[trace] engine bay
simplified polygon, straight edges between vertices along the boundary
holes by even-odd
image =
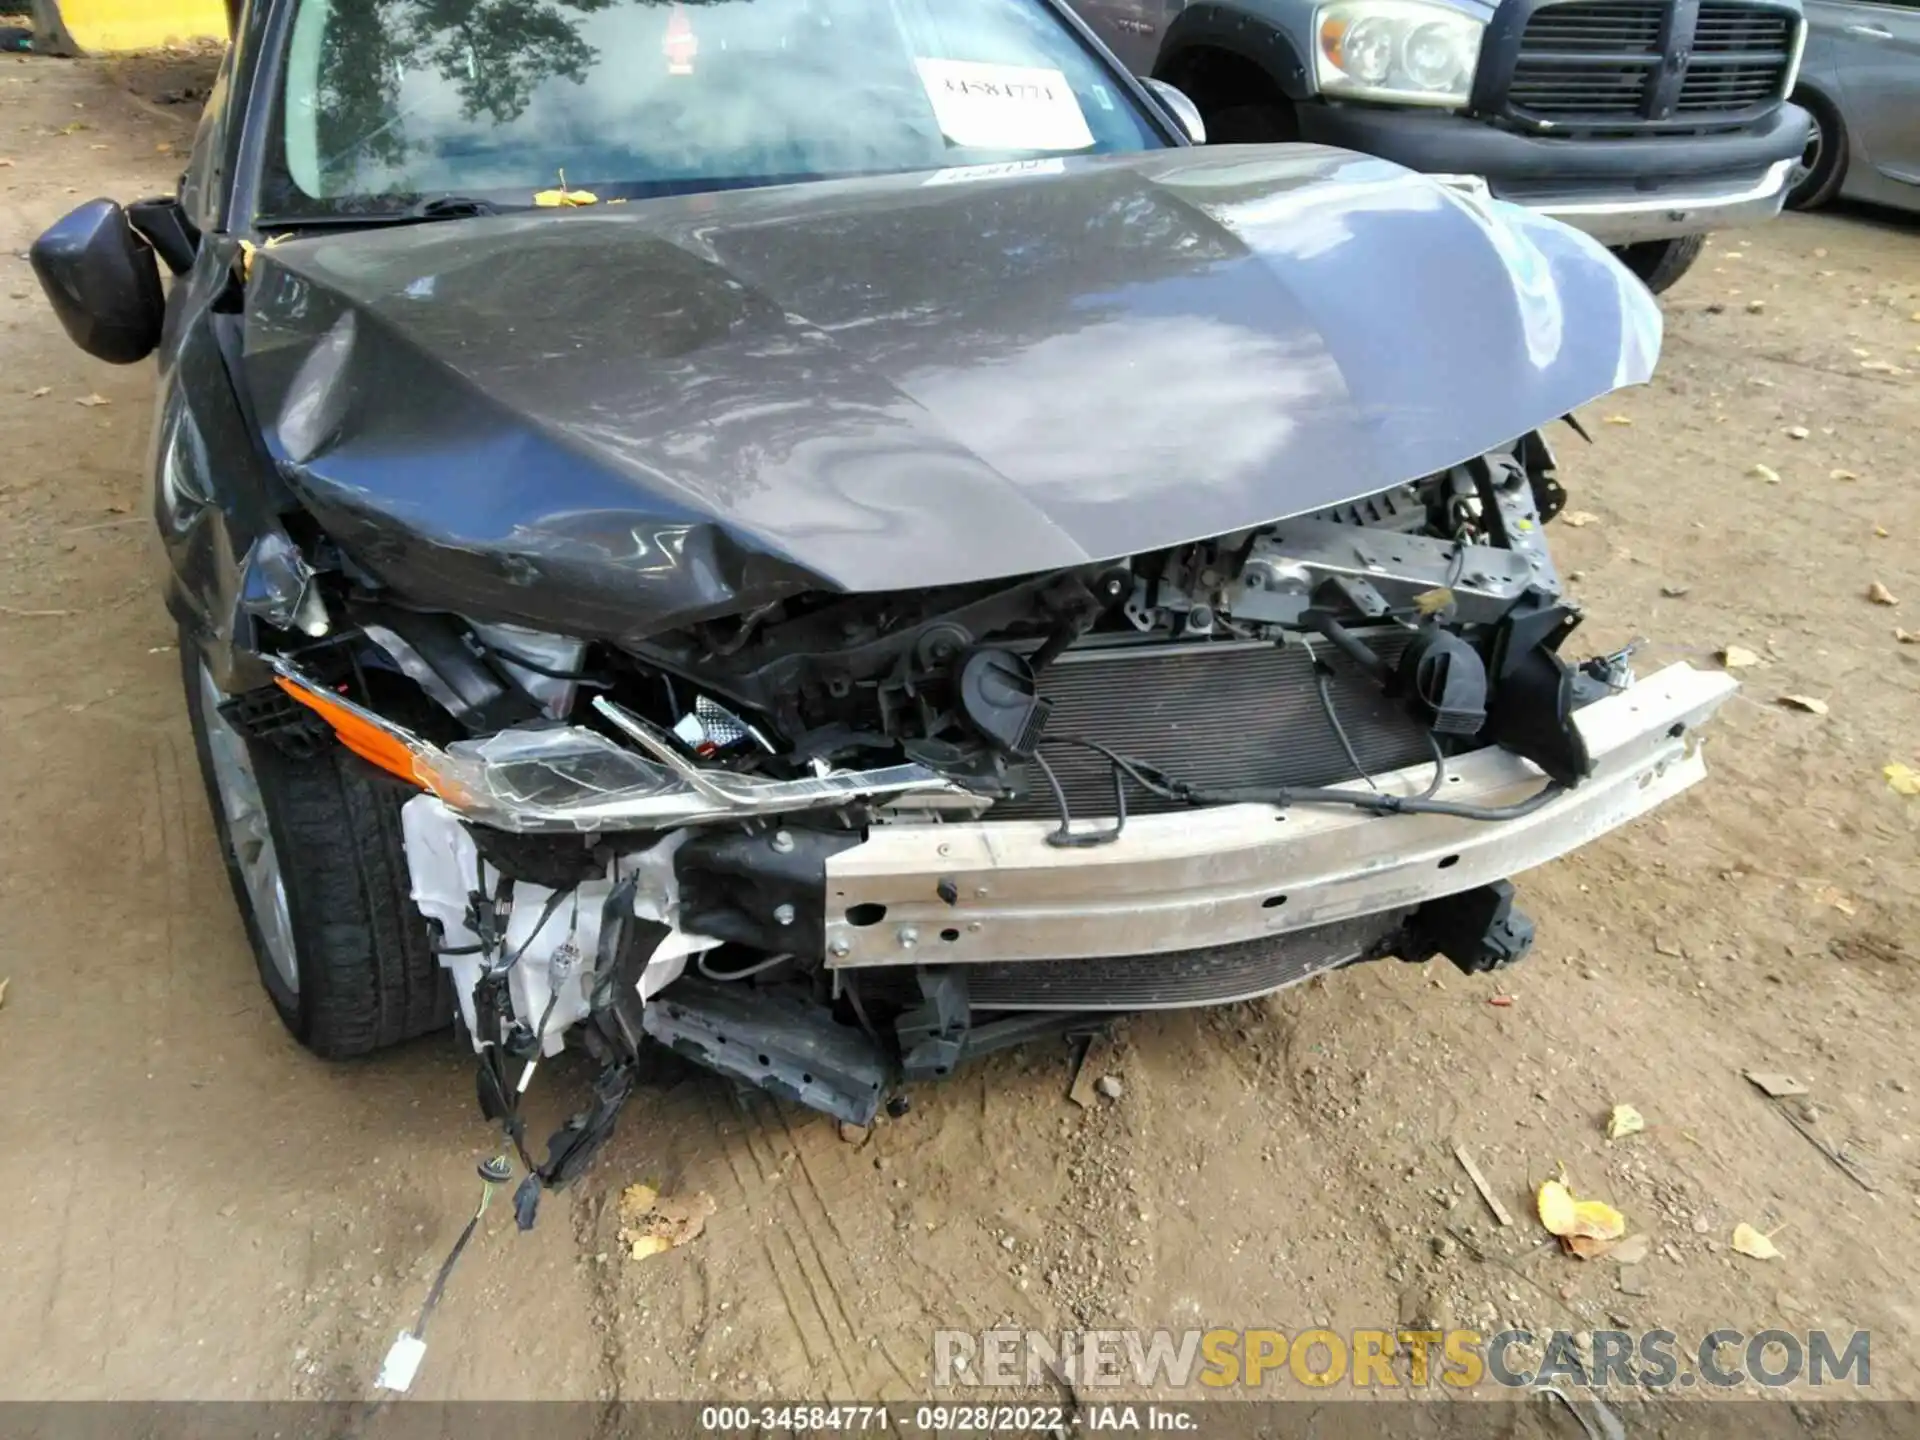
[[[1063,749],[1102,744],[1099,734],[1064,735],[1053,729],[1045,676],[1064,658],[1202,652],[1198,647],[1301,648],[1319,677],[1359,673],[1447,749],[1497,742],[1527,756],[1559,784],[1576,784],[1586,765],[1568,716],[1610,670],[1575,671],[1556,654],[1580,615],[1565,599],[1541,530],[1564,501],[1544,439],[1532,434],[1510,448],[1333,509],[1072,571],[885,595],[808,594],[613,647],[413,607],[357,577],[348,557],[283,550],[249,556],[243,607],[264,624],[259,646],[302,675],[456,754],[505,731],[535,745],[545,726],[583,725],[622,745],[640,735],[657,760],[746,783],[798,783],[840,773],[916,765],[945,783],[922,800],[937,812],[989,813],[993,806],[1060,790],[1051,773]]]

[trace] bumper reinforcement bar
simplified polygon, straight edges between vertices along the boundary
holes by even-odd
[[[1255,803],[1133,818],[1121,843],[1092,850],[1063,850],[1047,845],[1050,822],[1020,821],[874,826],[865,842],[834,855],[826,865],[827,962],[836,968],[1045,960],[1167,952],[1243,942],[1407,906],[1478,887],[1561,856],[1668,800],[1704,776],[1697,730],[1738,687],[1730,676],[1677,664],[1577,712],[1595,767],[1587,780],[1523,819],[1493,824],[1435,815],[1381,816],[1305,804],[1285,811]],[[1512,805],[1544,783],[1533,764],[1492,747],[1448,762],[1444,799],[1486,806]],[[1430,764],[1375,777],[1384,790],[1417,796],[1433,777]]]

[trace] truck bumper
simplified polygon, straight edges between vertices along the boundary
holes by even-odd
[[[1302,139],[1376,155],[1422,172],[1481,175],[1494,196],[1552,215],[1614,247],[1756,223],[1780,213],[1794,160],[1804,151],[1811,123],[1805,111],[1788,103],[1756,125],[1738,131],[1691,137],[1667,135],[1617,139],[1581,139],[1524,135],[1458,115],[1351,105],[1307,105],[1299,111]]]
[[[834,968],[1076,959],[1161,953],[1248,942],[1407,907],[1481,886],[1556,858],[1629,821],[1694,784],[1705,774],[1697,731],[1738,687],[1730,676],[1677,664],[1577,712],[1595,768],[1581,784],[1522,818],[1493,823],[1440,815],[1383,816],[1309,805],[1286,810],[1252,803],[1130,819],[1120,842],[1092,849],[1061,849],[1046,843],[1052,823],[1022,821],[875,825],[865,842],[832,856],[826,867],[827,962]],[[1449,761],[1444,799],[1488,807],[1511,805],[1538,790],[1543,777],[1528,761],[1492,747]],[[1412,796],[1426,791],[1433,767],[1424,765],[1375,778],[1383,789]]]

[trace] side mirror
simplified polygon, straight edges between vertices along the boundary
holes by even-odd
[[[1206,144],[1207,135],[1204,120],[1195,102],[1178,88],[1162,80],[1142,76],[1142,82],[1155,96],[1178,123],[1190,141],[1197,145]]]
[[[29,259],[46,296],[72,341],[91,355],[113,364],[133,364],[145,358],[158,346],[164,319],[165,300],[153,250],[134,232],[122,207],[104,198],[82,205],[54,224],[31,247]]]

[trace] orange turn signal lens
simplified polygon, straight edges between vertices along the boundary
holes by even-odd
[[[1346,20],[1329,17],[1323,20],[1320,27],[1319,40],[1322,52],[1333,64],[1344,69],[1342,43],[1349,25]]]
[[[424,784],[416,769],[414,752],[401,740],[345,706],[333,703],[323,695],[280,676],[275,681],[293,699],[313,710],[325,720],[345,747],[370,763],[416,786]]]

